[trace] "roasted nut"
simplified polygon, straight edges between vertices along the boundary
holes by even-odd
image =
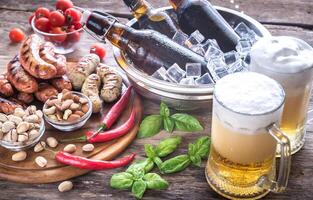
[[[63,181],[63,182],[59,184],[58,189],[60,192],[65,192],[71,190],[73,187],[73,183],[70,181]]]
[[[29,113],[31,115],[35,114],[36,110],[37,110],[36,106],[32,105],[30,106],[26,109]]]
[[[9,115],[8,117],[9,121],[11,121],[15,123],[15,125],[21,124],[20,123],[24,120],[22,118],[14,115]]]
[[[67,120],[72,113],[72,110],[68,109],[64,111],[63,120]]]
[[[73,99],[73,93],[69,91],[68,91],[64,93],[62,91],[63,95],[62,100]]]
[[[11,136],[11,141],[13,142],[17,142],[18,140],[18,135],[16,129],[12,129],[10,132]]]
[[[29,140],[33,140],[39,136],[40,134],[38,130],[34,129],[30,130],[28,134],[29,138]]]
[[[79,96],[74,94],[73,97],[73,99],[75,103],[79,103],[80,99],[80,97]]]
[[[40,118],[44,117],[43,116],[43,112],[41,110],[37,110],[35,114]]]
[[[58,145],[58,141],[53,137],[49,137],[46,139],[46,143],[47,143],[49,147],[54,148]]]
[[[40,129],[41,125],[37,123],[29,123],[30,125],[29,130],[32,129]]]
[[[67,109],[71,106],[72,103],[73,105],[74,101],[72,99],[68,99],[64,101],[61,106],[61,110],[63,111]]]
[[[81,111],[78,110],[73,113],[76,114],[82,117],[83,115],[84,117],[85,113]]]
[[[26,133],[22,133],[24,134],[19,134],[18,137],[17,141],[20,142],[24,142],[28,140],[28,134]]]
[[[58,121],[58,119],[56,115],[48,115],[48,116],[51,120]]]
[[[77,110],[80,108],[80,105],[76,103],[74,103],[70,105],[70,108],[72,111]]]
[[[63,150],[64,151],[68,153],[72,153],[76,151],[77,147],[76,149],[76,145],[72,144],[69,144],[65,146]]]
[[[39,152],[43,151],[46,146],[46,143],[44,141],[40,141],[40,142],[36,144],[34,148],[34,152]]]
[[[87,113],[89,109],[88,105],[86,104],[85,103],[82,107],[82,112]]]
[[[29,130],[30,127],[30,123],[26,122],[20,122],[22,123],[18,124],[17,128],[15,129],[17,129],[17,133],[20,134]]]
[[[4,135],[2,131],[0,129],[0,141],[2,139]]]
[[[61,94],[60,92],[57,96],[57,98],[60,102],[62,100],[63,96],[62,92]]]
[[[49,115],[53,115],[56,111],[56,107],[54,106],[52,106],[52,107],[44,109],[43,110],[44,114]]]
[[[3,140],[8,142],[12,142],[11,135],[11,131],[5,134],[4,135],[2,139]]]
[[[44,167],[47,165],[47,161],[44,157],[40,156],[39,156],[35,158],[35,161],[38,166],[43,168]]]
[[[7,116],[3,113],[0,113],[0,121],[2,122],[6,122],[8,120]]]
[[[78,120],[79,118],[80,120],[80,116],[76,114],[72,114],[68,117],[67,121],[72,122],[74,122]]]
[[[23,117],[25,115],[25,111],[21,108],[16,108],[14,112],[14,115],[18,117]]]
[[[36,114],[32,114],[26,117],[24,117],[24,121],[31,123],[38,123],[40,119],[39,118]]]
[[[21,151],[19,152],[18,152],[12,155],[12,160],[17,162],[25,160],[27,156],[27,153],[25,151]]]
[[[85,104],[89,102],[88,101],[86,98],[81,97],[79,101],[81,104]]]
[[[56,116],[58,120],[58,121],[62,121],[63,117],[63,115],[62,111],[58,110],[56,112]]]
[[[11,121],[7,121],[3,123],[2,128],[3,129],[1,129],[3,133],[7,133],[13,129],[15,128],[15,123]]]
[[[82,150],[86,152],[90,152],[94,150],[94,145],[92,144],[85,144],[82,148]]]

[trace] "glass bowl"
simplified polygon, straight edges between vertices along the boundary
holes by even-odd
[[[28,149],[32,147],[38,143],[43,135],[45,131],[45,125],[44,120],[43,118],[40,125],[39,134],[34,140],[27,142],[29,141],[23,142],[14,142],[14,143],[6,141],[0,140],[0,146],[1,146],[9,150],[14,151],[20,151]]]
[[[53,119],[49,118],[44,112],[44,117],[45,121],[55,128],[61,131],[69,132],[70,131],[76,130],[80,128],[85,125],[85,124],[88,120],[90,117],[92,113],[92,104],[89,98],[85,95],[81,93],[72,91],[72,93],[77,95],[80,97],[86,98],[88,101],[89,111],[88,109],[87,113],[78,120],[73,122],[59,121],[51,120]],[[47,109],[48,105],[45,103],[42,110]]]
[[[67,54],[71,53],[75,51],[76,47],[79,42],[81,38],[83,33],[84,33],[83,28],[64,34],[56,34],[48,33],[38,30],[35,26],[35,17],[34,17],[31,22],[32,30],[33,28],[34,32],[46,41],[48,41],[54,44],[55,46],[55,53],[60,54]]]

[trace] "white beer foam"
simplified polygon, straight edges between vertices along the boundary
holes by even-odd
[[[252,72],[244,72],[242,73],[237,73],[226,76],[217,82],[214,92],[214,96],[221,105],[214,100],[213,103],[213,111],[222,122],[227,126],[237,130],[239,132],[247,134],[253,134],[257,132],[260,133],[260,129],[263,129],[273,123],[278,123],[281,116],[283,106],[281,106],[284,101],[285,94],[280,84],[268,77],[264,75]]]
[[[302,40],[293,37],[281,36],[275,37],[265,37],[260,39],[252,48],[250,53],[251,59],[251,65],[255,64],[264,68],[268,68],[269,70],[281,73],[294,73],[302,71],[309,68],[313,67],[313,48],[308,44]]]

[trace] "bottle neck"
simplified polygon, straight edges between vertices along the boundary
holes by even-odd
[[[179,6],[183,3],[184,0],[169,0],[169,2],[175,11],[176,10],[177,10]]]
[[[129,6],[132,11],[134,16],[136,19],[140,19],[142,16],[147,15],[148,12],[153,9],[148,3],[143,0],[137,0],[135,4]]]

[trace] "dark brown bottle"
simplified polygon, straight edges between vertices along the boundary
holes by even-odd
[[[217,11],[208,0],[169,0],[178,17],[179,26],[181,30],[188,34],[190,34],[198,29],[207,39],[216,39],[222,50],[225,52],[232,50],[234,50],[237,43],[240,38],[239,37],[232,28],[225,20]]]
[[[181,67],[185,67],[185,63],[201,63],[203,72],[208,72],[205,59],[187,48],[176,43],[164,35],[154,30],[137,30],[128,26],[118,22],[111,17],[88,11],[84,11],[82,19],[82,24],[89,30],[99,36],[104,36],[115,46],[126,52],[131,61],[145,71],[146,73],[151,74],[160,67],[170,68],[169,67],[176,63]]]
[[[177,31],[178,30],[176,25],[171,18],[167,13],[162,11],[158,11],[155,9],[145,1],[143,0],[123,0],[126,5],[130,8],[135,18],[137,19],[139,26],[140,29],[151,29],[159,32],[171,38],[174,36]]]

